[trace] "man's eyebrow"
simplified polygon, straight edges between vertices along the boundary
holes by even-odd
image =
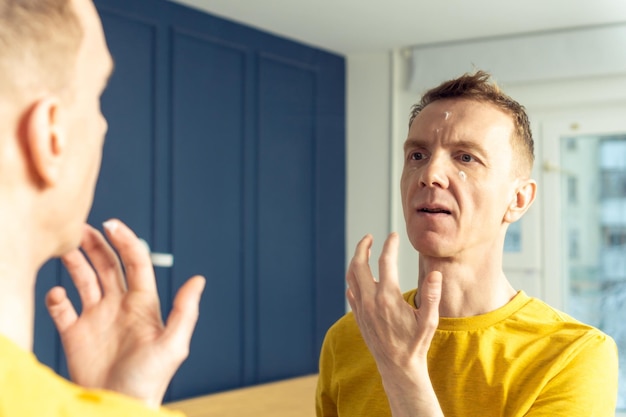
[[[464,140],[458,140],[450,143],[447,147],[459,148],[470,151],[475,152],[481,155],[486,155],[486,149],[482,146],[472,141]],[[418,148],[428,148],[428,142],[424,140],[415,138],[408,138],[404,143],[403,148],[405,152],[409,149]]]
[[[486,149],[482,146],[481,145],[471,141],[464,140],[460,140],[453,143],[453,146],[459,148],[465,149],[484,155],[486,154]]]
[[[426,147],[426,141],[420,139],[412,138],[408,138],[404,143],[403,148],[405,152],[409,149],[413,148]]]

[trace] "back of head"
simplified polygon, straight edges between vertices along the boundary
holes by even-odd
[[[512,139],[512,145],[518,158],[518,173],[525,176],[530,175],[534,160],[534,145],[528,117],[523,106],[501,91],[497,85],[490,81],[490,74],[483,71],[478,71],[473,74],[465,74],[458,78],[446,82],[426,92],[418,103],[412,107],[410,117],[409,128],[417,115],[429,104],[438,100],[447,99],[465,99],[491,104],[512,117],[515,129]]]
[[[8,99],[12,103],[35,99],[43,93],[61,94],[72,80],[74,64],[82,36],[81,26],[73,10],[72,0],[1,0],[0,5],[0,105]]]
[[[50,200],[37,199],[33,196],[51,198],[48,188],[43,187],[41,176],[35,167],[41,166],[44,160],[33,153],[36,142],[41,149],[53,149],[42,141],[36,141],[35,137],[44,139],[54,135],[33,135],[33,127],[39,127],[44,134],[48,126],[35,122],[45,120],[33,116],[37,108],[53,108],[41,106],[41,102],[64,101],[71,102],[76,95],[74,85],[77,58],[83,41],[83,31],[81,22],[76,14],[76,0],[0,0],[0,197],[5,203],[0,210],[3,220],[0,221],[3,237],[0,241],[1,250],[15,246],[16,238],[27,240],[36,232],[37,245],[24,246],[20,250],[26,257],[32,255],[30,262],[36,264],[52,252],[51,246],[58,246],[58,238],[50,239],[41,231],[53,224],[49,219],[57,215],[57,211],[51,209]],[[50,119],[56,119],[58,113],[49,113]],[[50,233],[58,233],[51,226]],[[27,224],[30,229],[20,227]]]

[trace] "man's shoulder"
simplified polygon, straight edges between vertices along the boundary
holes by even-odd
[[[541,299],[533,297],[527,297],[527,301],[518,314],[530,321],[533,320],[543,324],[549,324],[562,325],[574,327],[578,327],[582,330],[597,330],[592,326],[583,322],[564,312],[550,305]]]
[[[327,338],[334,339],[341,339],[354,336],[356,334],[360,334],[356,320],[353,312],[349,311],[337,320],[328,330],[327,334]]]
[[[555,343],[563,342],[570,343],[573,341],[577,341],[588,346],[615,346],[615,343],[611,337],[593,325],[585,323],[537,298],[530,297],[528,302],[518,315],[522,323],[526,323],[530,327],[534,328],[534,331],[540,330],[549,334],[552,339]]]
[[[52,369],[40,363],[32,353],[23,349],[6,337],[0,335],[0,389],[3,394],[0,400],[0,408],[10,415],[67,415],[71,414],[96,417],[108,415],[125,416],[165,417],[182,416],[177,412],[163,409],[159,410],[148,409],[139,401],[114,392],[99,390],[91,390],[80,387],[56,374]]]

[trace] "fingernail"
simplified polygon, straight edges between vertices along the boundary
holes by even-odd
[[[103,227],[111,234],[113,234],[118,227],[118,223],[114,220],[110,220],[103,222]]]

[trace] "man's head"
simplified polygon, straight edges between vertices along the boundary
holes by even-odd
[[[418,103],[412,107],[409,122],[409,128],[417,115],[429,104],[442,99],[462,98],[490,104],[510,115],[514,125],[514,131],[511,137],[511,143],[515,150],[516,168],[520,170],[518,174],[529,176],[534,162],[534,145],[528,117],[523,106],[501,91],[499,87],[490,81],[490,75],[482,70],[472,74],[466,74],[456,79],[448,81],[426,92]]]
[[[38,256],[44,260],[49,256],[61,254],[78,245],[82,233],[82,227],[92,202],[94,188],[100,164],[101,150],[107,125],[100,111],[100,98],[112,69],[112,64],[99,17],[91,0],[4,0],[0,9],[0,193],[9,200],[18,212],[13,214],[28,217],[29,233],[35,236],[43,248]]]
[[[402,200],[408,236],[413,245],[422,255],[449,258],[467,255],[471,257],[490,256],[502,251],[506,230],[509,224],[519,219],[533,202],[536,190],[536,183],[529,178],[533,157],[533,144],[527,117],[522,107],[489,82],[487,74],[481,72],[446,82],[426,93],[421,102],[413,107],[408,136],[404,145],[404,166],[401,182]]]

